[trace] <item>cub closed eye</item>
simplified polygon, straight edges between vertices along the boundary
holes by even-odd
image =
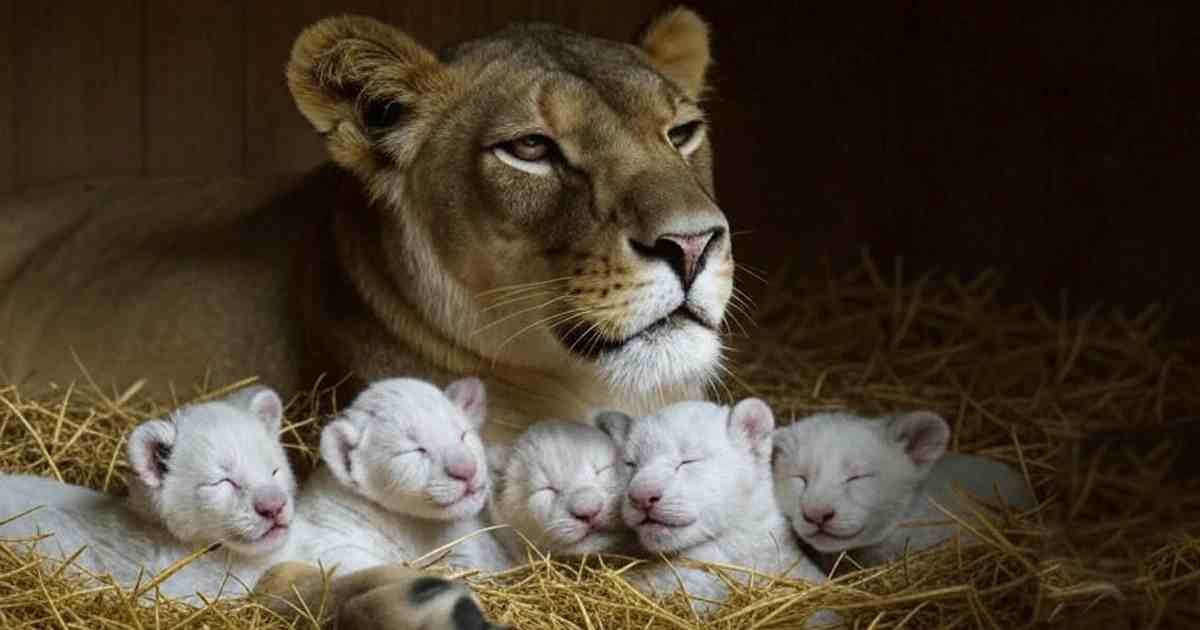
[[[865,473],[867,474],[852,475],[847,479],[847,483],[859,480],[870,478],[876,475],[873,473]]]
[[[427,450],[421,446],[414,448],[397,452],[395,455],[397,457],[414,454],[426,454]]]
[[[558,153],[557,145],[549,137],[539,134],[532,134],[497,144],[492,147],[493,154],[502,162],[521,171],[536,175],[545,175],[551,173],[551,161]]]
[[[544,486],[534,491],[534,495],[543,492],[550,492],[557,495],[560,492],[559,489],[553,486]]]
[[[239,484],[230,478],[224,478],[208,484],[207,485],[211,487],[215,487],[219,486],[223,484],[229,484],[233,489],[238,490],[242,487]]]
[[[702,460],[696,458],[691,459],[686,459],[681,461],[677,468],[677,469],[687,465],[693,464],[698,462]]]
[[[699,120],[694,120],[671,128],[667,132],[668,141],[685,156],[689,154],[698,146],[702,136],[701,132],[703,127],[703,122]]]
[[[625,461],[624,463],[626,467],[630,468],[631,469],[635,469],[638,467],[637,466],[636,462],[632,461]]]

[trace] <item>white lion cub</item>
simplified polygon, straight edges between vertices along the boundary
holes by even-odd
[[[511,526],[495,532],[512,558],[525,558],[528,551],[526,539],[540,552],[558,555],[577,555],[628,550],[634,539],[620,518],[620,503],[628,479],[613,439],[601,430],[580,422],[543,421],[528,428],[505,453],[498,467],[490,510],[492,523]]]
[[[239,593],[252,586],[262,572],[280,559],[289,537],[295,482],[279,439],[283,405],[274,390],[254,386],[221,400],[185,406],[162,418],[137,425],[128,438],[128,460],[134,475],[129,481],[130,496],[125,499],[40,477],[7,475],[0,478],[0,538],[19,539],[49,535],[36,544],[39,554],[65,559],[86,546],[75,564],[91,573],[112,575],[121,585],[132,586],[142,574],[143,583],[182,558],[215,542],[222,548],[195,561],[158,585],[165,595],[181,599],[202,593],[211,598],[224,587],[226,593]],[[36,507],[26,516],[14,517]]]
[[[508,567],[508,560],[492,536],[477,531],[486,526],[480,517],[489,493],[489,476],[479,430],[485,421],[486,395],[482,381],[471,377],[455,381],[443,391],[423,380],[396,378],[376,382],[359,394],[350,406],[324,428],[319,446],[324,464],[309,479],[298,503],[298,518],[303,529],[291,558],[339,566],[342,574],[388,562],[410,561],[469,534],[476,534],[453,549],[446,561],[454,566],[488,570]]]
[[[1022,476],[1007,465],[986,458],[945,453],[951,430],[945,420],[932,412],[920,411],[873,419],[842,413],[819,413],[776,431],[773,464],[776,494],[797,535],[821,553],[833,555],[847,550],[860,565],[871,566],[935,545],[954,536],[960,528],[931,502],[930,498],[952,512],[974,520],[970,510],[980,510],[982,506],[966,503],[952,487],[957,484],[973,496],[1027,510],[1037,504]]]
[[[731,409],[708,402],[691,401],[672,404],[655,414],[634,420],[616,411],[598,415],[597,424],[617,442],[632,477],[621,506],[625,522],[634,529],[643,549],[670,559],[683,559],[745,567],[762,573],[788,576],[821,583],[826,576],[801,552],[772,492],[770,462],[774,417],[769,407],[759,399],[744,399]],[[707,572],[655,563],[632,576],[636,586],[661,594],[677,590],[681,578],[688,595],[701,600],[720,601],[728,594],[724,582]],[[834,620],[824,614],[818,614],[820,624]],[[700,601],[699,609],[711,613],[711,606]]]

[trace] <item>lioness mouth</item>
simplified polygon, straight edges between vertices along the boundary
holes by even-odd
[[[646,338],[666,329],[677,329],[691,322],[710,329],[715,328],[696,314],[687,305],[682,305],[669,314],[649,324],[640,330],[622,339],[617,340],[606,338],[599,334],[591,327],[574,325],[555,326],[554,330],[556,334],[569,350],[585,357],[594,358],[619,350],[635,339]]]

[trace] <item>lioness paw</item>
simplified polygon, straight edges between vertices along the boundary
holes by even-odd
[[[290,623],[305,617],[317,618],[322,627],[335,627],[341,630],[491,630],[501,628],[488,621],[472,591],[465,584],[399,565],[384,565],[339,576],[323,574],[318,566],[300,562],[284,562],[274,567],[259,580],[254,590],[259,602]]]

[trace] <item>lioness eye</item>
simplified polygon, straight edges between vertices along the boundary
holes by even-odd
[[[531,134],[506,143],[505,148],[513,155],[519,159],[532,162],[540,161],[549,157],[553,144],[551,140],[545,136],[537,134]]]
[[[667,133],[668,138],[672,145],[677,149],[682,149],[696,134],[702,125],[702,121],[696,120],[673,127]]]

